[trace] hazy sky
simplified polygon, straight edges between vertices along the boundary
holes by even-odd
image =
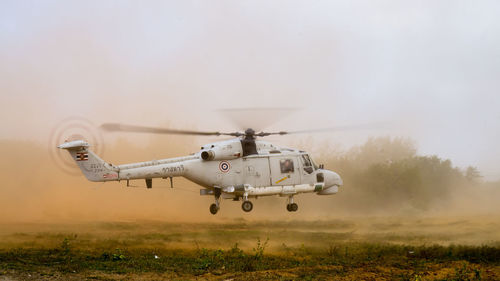
[[[176,128],[187,127],[210,130],[235,130],[233,123],[222,119],[214,110],[220,108],[243,107],[298,107],[303,109],[270,128],[282,130],[348,125],[376,121],[390,121],[392,128],[355,133],[318,134],[317,139],[328,139],[347,148],[371,135],[407,136],[415,139],[420,154],[434,154],[450,159],[458,166],[475,165],[489,179],[500,179],[500,36],[500,1],[373,1],[66,1],[5,1],[0,2],[0,137],[4,139],[35,139],[46,143],[50,131],[59,121],[69,116],[83,116],[95,123],[116,122],[150,125],[169,125]]]

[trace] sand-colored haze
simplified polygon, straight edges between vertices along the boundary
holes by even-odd
[[[353,183],[347,181],[338,194],[333,196],[318,196],[314,194],[297,195],[296,199],[300,206],[300,211],[296,213],[287,213],[285,207],[286,198],[275,196],[254,200],[255,206],[251,213],[243,213],[240,208],[240,203],[229,200],[223,201],[222,210],[215,216],[209,214],[208,207],[214,199],[208,196],[199,196],[199,186],[181,178],[174,178],[174,188],[170,189],[168,180],[155,179],[153,189],[147,190],[142,180],[131,181],[133,185],[138,187],[126,187],[125,182],[97,183],[88,182],[82,175],[74,176],[68,175],[58,168],[49,156],[49,149],[34,142],[2,141],[0,147],[3,185],[0,190],[1,222],[40,222],[119,221],[152,220],[188,222],[222,222],[239,218],[250,220],[321,220],[344,217],[369,216],[453,217],[498,216],[499,206],[495,203],[499,192],[497,188],[481,185],[464,187],[459,185],[449,194],[423,209],[416,209],[406,197],[400,199],[409,201],[396,202],[352,187]],[[136,146],[125,139],[119,139],[107,147],[104,158],[113,163],[123,163],[185,155],[197,147],[192,138],[178,137],[153,137],[145,147]],[[328,157],[334,157],[334,152],[326,151],[320,159],[326,162],[328,168],[335,170],[336,167],[328,167]]]
[[[271,221],[275,222],[353,220],[355,227],[340,230],[368,236],[373,225],[368,217],[377,217],[377,222],[394,220],[394,227],[387,227],[397,235],[421,229],[423,236],[434,238],[445,232],[462,232],[468,234],[450,238],[455,242],[476,243],[498,241],[499,185],[500,132],[498,128],[500,100],[498,96],[500,65],[498,58],[499,5],[494,1],[458,4],[453,1],[429,1],[402,4],[397,1],[328,1],[311,4],[298,1],[255,3],[237,1],[154,3],[49,2],[1,1],[0,10],[0,231],[15,232],[20,223],[41,223],[46,225],[154,220],[163,223],[229,223],[243,219],[250,222]],[[132,181],[137,187],[126,188],[124,183],[91,183],[81,175],[72,176],[60,170],[54,143],[48,143],[54,128],[69,116],[80,116],[97,125],[108,122],[205,130],[235,131],[242,122],[217,114],[217,108],[285,107],[302,109],[273,123],[264,116],[243,115],[244,125],[272,131],[309,129],[384,121],[390,122],[390,127],[292,137],[269,137],[269,141],[310,151],[313,157],[344,177],[345,185],[335,196],[299,195],[296,199],[300,207],[296,214],[285,210],[286,198],[272,197],[255,199],[252,213],[243,213],[239,202],[225,201],[215,217],[207,211],[214,198],[199,196],[199,186],[179,177],[174,180],[175,188],[170,189],[168,180],[154,180],[153,190],[144,189],[144,181]],[[188,155],[216,138],[122,134],[104,134],[103,140],[105,160],[117,164]],[[365,152],[363,158],[342,159],[341,155],[353,155],[371,136],[403,137],[414,145],[409,151],[396,146]],[[460,172],[470,165],[477,168],[484,178],[468,183]],[[434,161],[451,174],[441,175],[425,168]],[[455,174],[460,184],[453,185]]]

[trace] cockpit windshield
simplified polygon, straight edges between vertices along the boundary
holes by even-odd
[[[309,174],[313,172],[316,168],[309,156],[310,155],[304,154],[302,154],[301,157],[301,159],[303,166],[304,171],[308,173]]]
[[[318,167],[312,158],[310,159],[314,169],[315,170],[319,169],[318,168]]]

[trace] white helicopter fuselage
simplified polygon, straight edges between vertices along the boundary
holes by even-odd
[[[317,167],[305,151],[278,147],[268,142],[262,141],[252,141],[250,149],[243,146],[248,145],[243,139],[237,138],[231,140],[221,141],[203,146],[199,152],[188,156],[114,166],[105,162],[92,152],[89,148],[89,144],[84,141],[74,141],[61,144],[59,148],[67,149],[79,166],[88,180],[97,182],[114,181],[146,179],[147,188],[152,188],[152,178],[162,178],[166,179],[181,176],[204,187],[200,191],[200,195],[215,195],[218,209],[218,197],[222,198],[247,201],[249,197],[276,195],[291,197],[293,203],[293,195],[301,193],[315,192],[319,195],[337,194],[338,187],[342,185],[342,180],[337,173]],[[244,155],[253,149],[253,153],[249,155]]]

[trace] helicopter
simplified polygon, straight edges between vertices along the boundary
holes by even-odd
[[[114,165],[104,161],[90,149],[90,143],[82,139],[64,142],[56,147],[68,151],[86,178],[93,182],[126,181],[128,187],[130,180],[144,179],[148,189],[153,188],[152,179],[156,178],[169,179],[173,188],[173,177],[183,177],[203,187],[200,191],[200,195],[213,196],[214,201],[209,208],[211,214],[215,215],[219,211],[221,199],[231,199],[235,201],[242,201],[241,209],[245,212],[250,212],[253,208],[252,198],[276,195],[288,198],[286,206],[287,211],[295,213],[298,209],[298,205],[294,200],[294,196],[303,193],[315,193],[319,195],[332,195],[337,193],[343,184],[341,177],[335,172],[324,168],[324,165],[317,165],[306,151],[297,149],[277,146],[269,142],[258,139],[264,137],[274,135],[285,135],[293,133],[300,133],[306,131],[289,132],[285,131],[273,132],[257,132],[250,128],[242,132],[233,132],[229,133],[182,130],[131,125],[116,123],[103,123],[101,129],[111,132],[125,132],[186,135],[217,136],[230,136],[234,138],[203,145],[199,152],[186,156],[119,165]]]

